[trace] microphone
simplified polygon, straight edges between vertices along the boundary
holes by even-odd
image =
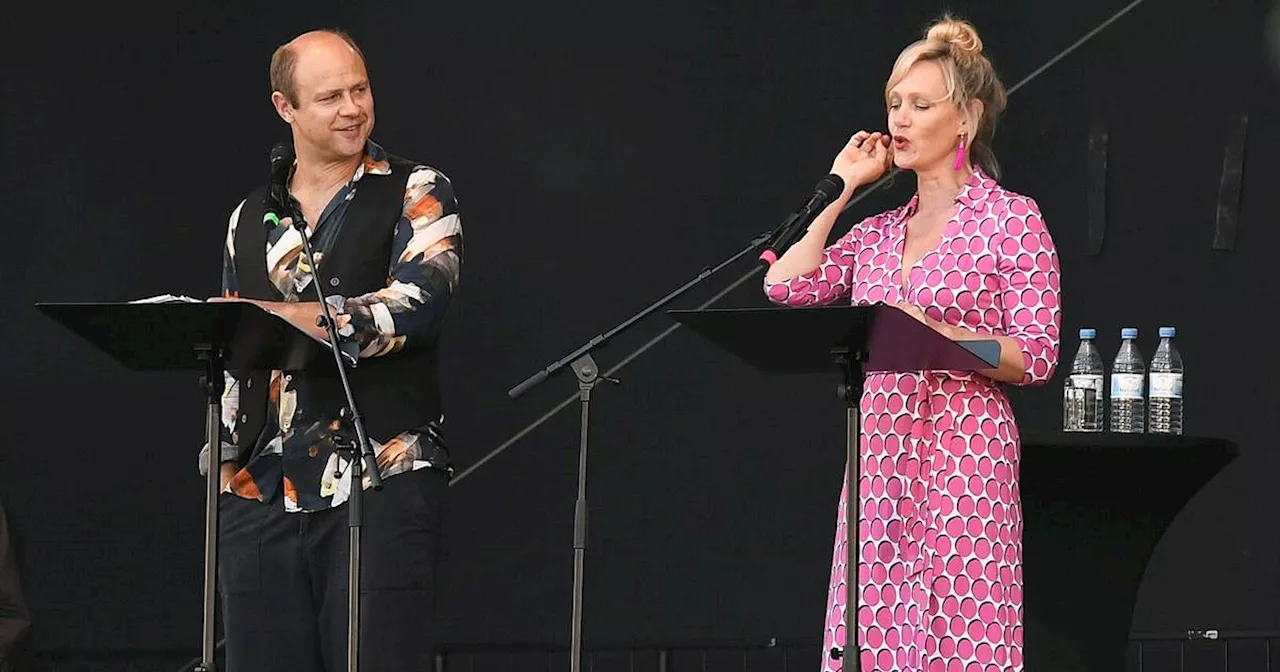
[[[779,227],[759,259],[767,265],[771,265],[805,234],[809,225],[821,212],[843,192],[845,184],[842,178],[833,173],[821,179],[815,187],[815,191],[806,204],[787,218]]]
[[[281,215],[289,216],[289,204],[291,197],[288,190],[288,180],[294,157],[291,145],[286,142],[278,142],[273,147],[270,154],[270,179],[263,203],[263,224],[270,229],[280,224]]]

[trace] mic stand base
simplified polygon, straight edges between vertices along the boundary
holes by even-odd
[[[837,348],[832,351],[833,358],[842,373],[842,380],[838,392],[846,408],[847,429],[846,434],[846,476],[847,482],[844,521],[846,531],[845,550],[845,594],[843,618],[846,647],[833,646],[829,654],[833,660],[842,660],[842,672],[861,672],[861,650],[858,644],[858,629],[859,593],[856,586],[860,579],[858,567],[859,528],[860,491],[861,455],[860,449],[861,419],[860,403],[864,381],[862,366],[866,359],[866,352]]]

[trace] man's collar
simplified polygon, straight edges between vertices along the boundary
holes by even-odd
[[[357,172],[355,179],[359,179],[363,174],[386,175],[391,174],[391,165],[387,157],[386,151],[370,138],[366,143],[365,155],[361,165]]]
[[[392,171],[386,151],[378,144],[370,139],[366,141],[363,158],[352,178],[351,183],[358,181],[364,174],[381,175],[389,175]],[[295,155],[290,172],[290,180],[297,169],[298,159]]]

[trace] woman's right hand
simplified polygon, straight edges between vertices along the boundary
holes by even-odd
[[[846,184],[841,198],[847,198],[856,187],[873,182],[885,173],[893,159],[889,135],[878,132],[860,131],[853,135],[834,160],[831,171],[842,178]]]
[[[809,226],[805,235],[771,265],[765,279],[770,282],[778,282],[811,272],[822,263],[827,238],[841,210],[839,204],[847,201],[854,190],[860,186],[878,179],[886,170],[892,159],[888,136],[878,132],[860,131],[852,137],[835,159],[830,172],[839,176],[844,182],[844,188],[838,203],[833,203],[825,207]]]

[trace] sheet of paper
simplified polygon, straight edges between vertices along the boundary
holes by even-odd
[[[130,301],[130,303],[139,304],[162,303],[199,303],[203,301],[183,295],[163,294],[156,296]]]

